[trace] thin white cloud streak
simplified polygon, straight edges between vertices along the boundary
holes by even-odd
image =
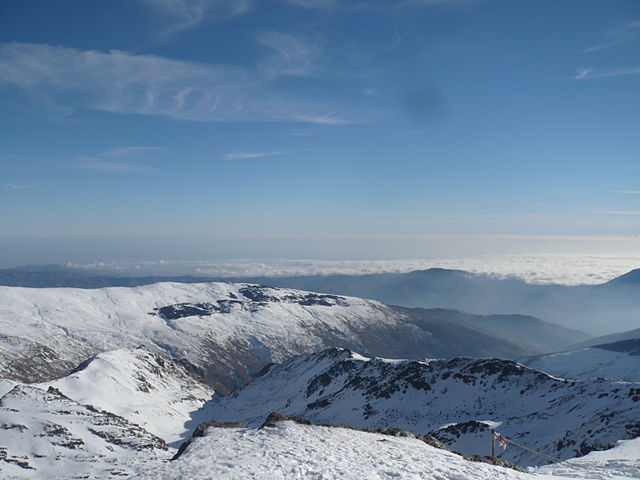
[[[577,69],[576,74],[572,77],[577,80],[603,78],[624,76],[640,74],[640,67],[634,67],[619,69],[605,71],[599,72],[594,68],[589,67],[587,68],[581,68]]]
[[[594,215],[613,216],[635,216],[640,215],[640,210],[613,210],[609,211],[599,211],[593,212]]]
[[[576,73],[573,78],[576,79],[582,79],[589,78],[590,74],[594,71],[594,69],[589,67],[581,67],[576,70]]]
[[[236,160],[251,159],[282,155],[286,154],[291,152],[286,151],[282,151],[266,152],[241,152],[239,151],[235,152],[231,152],[223,155],[224,160]]]
[[[640,190],[614,190],[613,193],[623,194],[632,195],[640,195]]]
[[[336,4],[336,0],[283,0],[285,3],[296,6],[305,8],[314,9],[325,9],[331,7]]]
[[[609,40],[581,50],[581,53],[589,53],[609,49],[632,41],[638,37],[638,32],[640,29],[640,22],[632,22],[611,29],[605,32],[605,35]]]
[[[107,157],[126,157],[143,153],[155,151],[162,151],[166,149],[164,147],[150,146],[126,146],[124,147],[117,147],[113,148],[102,154],[102,156]]]
[[[92,109],[110,113],[161,116],[178,119],[209,122],[228,121],[283,121],[338,125],[354,123],[336,110],[314,100],[307,101],[284,94],[277,94],[269,89],[268,81],[255,71],[228,65],[202,64],[170,59],[153,55],[137,55],[122,51],[113,50],[108,52],[87,51],[41,44],[10,43],[0,45],[0,82],[22,91],[41,108],[71,112],[78,109]]]
[[[292,76],[309,76],[315,69],[315,63],[320,57],[322,53],[322,48],[318,41],[313,42],[305,39],[299,36],[272,31],[259,33],[256,37],[258,41],[273,51],[271,55],[259,63],[259,68],[267,77],[272,78],[285,75]]]
[[[150,152],[166,150],[162,147],[148,146],[126,146],[122,147],[115,147],[101,153],[89,155],[86,154],[76,155],[63,165],[82,169],[112,172],[138,172],[145,173],[156,172],[159,170],[140,162],[138,157],[143,157]],[[130,161],[137,159],[137,161]]]
[[[191,275],[223,278],[236,277],[271,277],[305,275],[402,273],[431,268],[457,269],[500,277],[517,276],[530,283],[544,284],[553,283],[570,285],[603,283],[640,266],[640,254],[524,254],[520,255],[499,255],[457,258],[347,261],[272,259],[234,259],[222,261],[176,261],[162,260],[137,262],[123,261],[82,264],[70,263],[68,267],[83,270],[106,273],[128,275]]]
[[[210,21],[218,21],[241,15],[250,12],[254,6],[252,0],[137,0],[150,7],[164,18],[166,25],[162,35],[169,36],[193,28]]]
[[[325,10],[334,9],[358,11],[369,9],[374,9],[383,11],[431,7],[438,6],[444,7],[449,6],[453,7],[466,6],[485,2],[488,0],[397,0],[393,1],[383,0],[368,0],[360,2],[353,2],[330,0],[281,0],[285,3],[294,6],[312,9]]]
[[[422,128],[420,129],[402,132],[394,133],[396,134],[389,135],[389,138],[394,138],[406,136],[410,136],[419,135],[430,131],[433,129],[430,127],[425,127],[427,128]]]
[[[70,165],[77,168],[92,170],[96,170],[116,172],[154,172],[158,171],[157,169],[144,164],[134,163],[129,163],[109,161],[99,157],[100,156],[82,155],[77,155],[71,159]]]
[[[7,187],[14,190],[19,190],[30,189],[34,187],[32,185],[18,184],[11,183],[7,183],[6,186]]]

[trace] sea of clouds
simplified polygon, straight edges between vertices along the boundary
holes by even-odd
[[[220,278],[347,274],[401,273],[432,268],[458,269],[476,273],[489,274],[501,277],[517,276],[530,283],[546,284],[550,283],[570,285],[603,283],[636,268],[640,268],[640,254],[532,254],[528,255],[496,255],[461,258],[382,260],[342,260],[338,261],[305,259],[239,259],[215,261],[181,261],[163,260],[134,262],[130,261],[101,262],[84,264],[70,263],[65,266],[70,268],[108,275],[189,275]]]

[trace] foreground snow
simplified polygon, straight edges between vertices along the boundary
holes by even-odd
[[[534,471],[541,473],[552,473],[562,477],[583,479],[585,478],[601,480],[615,479],[636,480],[640,479],[640,438],[635,439],[619,441],[613,449],[592,452],[586,456],[573,459],[558,464],[554,464],[538,468]]]
[[[267,479],[271,480],[322,479],[389,479],[393,478],[431,480],[457,479],[526,480],[533,476],[499,467],[466,461],[458,455],[431,447],[416,439],[393,437],[338,428],[299,425],[292,422],[283,422],[274,427],[259,429],[230,429],[208,428],[206,436],[193,442],[179,459],[164,466],[153,468],[136,478],[140,480],[183,479],[197,480],[212,479]]]
[[[453,453],[432,447],[415,438],[394,437],[339,428],[301,425],[288,421],[269,428],[256,429],[232,429],[208,428],[204,437],[196,439],[176,461],[147,469],[134,478],[138,480],[192,480],[255,479],[284,480],[309,479],[336,480],[340,479],[469,480],[557,480],[569,478],[619,480],[637,479],[640,472],[640,441],[624,442],[622,446],[607,452],[599,452],[580,459],[580,466],[576,465],[577,460],[523,473],[501,467],[468,461]],[[612,460],[626,454],[624,463]]]

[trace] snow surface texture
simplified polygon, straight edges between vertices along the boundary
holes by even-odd
[[[496,359],[465,359],[410,361],[369,359],[345,350],[333,349],[317,354],[295,358],[276,366],[242,389],[227,397],[216,397],[204,407],[210,419],[221,421],[238,421],[257,427],[271,411],[302,417],[317,423],[338,423],[363,428],[398,427],[420,434],[431,433],[452,449],[469,454],[489,454],[489,427],[483,421],[501,422],[500,433],[519,443],[557,458],[564,459],[586,454],[593,449],[605,449],[615,441],[640,435],[640,383],[614,382],[599,380],[573,381],[555,378],[511,361]],[[549,461],[511,446],[500,456],[519,465],[541,465]]]
[[[79,404],[53,389],[46,391],[31,386],[16,386],[0,399],[0,478],[62,479],[83,478],[115,478],[132,473],[133,468],[148,462],[157,462],[167,457],[169,453],[165,442],[136,425],[118,416]]]
[[[202,377],[219,381],[229,388],[248,382],[265,364],[281,361],[294,355],[317,352],[329,346],[341,346],[382,356],[403,358],[444,352],[443,340],[405,319],[407,315],[380,303],[357,298],[230,283],[206,283],[198,284],[160,283],[130,288],[115,287],[97,289],[0,287],[0,376],[29,382],[48,380],[60,376],[92,355],[102,351],[143,345],[152,351],[165,351]],[[22,352],[15,343],[30,342]],[[458,333],[463,328],[455,325],[451,330]],[[505,342],[487,337],[488,342]],[[35,379],[31,373],[34,369],[39,373]]]
[[[569,460],[558,464],[554,464],[538,468],[534,472],[549,473],[563,477],[582,479],[587,478],[601,480],[615,479],[636,480],[640,478],[640,438],[636,439],[619,441],[613,449],[592,452],[585,456]]]
[[[530,479],[529,475],[498,467],[469,462],[452,453],[431,447],[416,439],[393,437],[344,429],[301,425],[291,422],[283,422],[274,427],[259,429],[225,429],[209,428],[205,436],[193,442],[179,459],[165,466],[155,468],[135,478],[152,480],[169,479],[225,479],[258,478],[277,480],[314,479],[390,479],[394,478],[411,479],[515,479]]]
[[[311,479],[333,480],[354,479],[380,480],[384,479],[457,480],[557,480],[568,478],[619,480],[637,479],[640,471],[640,441],[630,441],[606,452],[598,452],[583,458],[523,473],[497,466],[466,461],[459,455],[432,447],[414,438],[394,437],[339,428],[301,425],[289,421],[258,430],[208,428],[204,437],[196,439],[179,459],[170,463],[150,468],[134,478],[138,480],[187,479],[191,480],[236,479],[302,480]]]
[[[557,376],[565,378],[602,378],[640,382],[640,355],[625,351],[617,351],[596,347],[591,347],[572,351],[525,358],[520,362],[532,368]]]
[[[184,368],[177,364],[167,355],[154,354],[143,348],[138,348],[133,350],[123,349],[101,353],[80,366],[74,373],[59,379],[37,385],[46,390],[48,386],[52,386],[79,403],[92,405],[125,418],[177,447],[189,432],[188,423],[191,419],[191,413],[199,409],[214,393],[212,389],[194,380]]]

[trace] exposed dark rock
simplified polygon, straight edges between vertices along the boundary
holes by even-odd
[[[267,417],[263,424],[259,428],[271,427],[275,427],[279,423],[285,421],[292,421],[299,424],[306,425],[313,425],[313,423],[308,420],[304,419],[304,418],[286,415],[276,412],[271,412]]]
[[[518,471],[522,472],[526,472],[525,469],[513,463],[498,457],[485,456],[481,455],[468,455],[460,454],[463,458],[469,461],[476,462],[485,463],[512,469]]]

